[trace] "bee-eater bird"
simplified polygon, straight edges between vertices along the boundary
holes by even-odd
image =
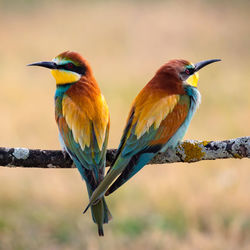
[[[82,56],[75,52],[71,52],[67,51],[57,56],[51,61],[38,62],[27,65],[29,66],[40,66],[50,69],[56,81],[55,104],[55,117],[59,130],[59,135],[60,141],[63,147],[68,153],[72,159],[86,183],[89,198],[97,186],[103,180],[105,171],[106,153],[109,131],[109,111],[105,100],[93,75],[90,65]],[[103,228],[103,224],[108,222],[112,217],[109,211],[105,200],[103,198],[91,206],[92,217],[98,228],[98,232],[100,236],[104,236]]]
[[[201,99],[199,91],[197,89],[197,84],[199,76],[198,71],[205,66],[211,63],[221,61],[218,59],[213,59],[199,62],[194,65],[186,60],[172,60],[162,66],[151,80],[140,92],[133,102],[121,140],[113,163],[104,179],[96,189],[92,195],[89,204],[85,210],[105,194],[109,195],[132,177],[159,152],[163,152],[170,148],[175,148],[182,139],[197,108]]]

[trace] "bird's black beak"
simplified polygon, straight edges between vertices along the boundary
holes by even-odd
[[[57,64],[53,62],[45,61],[43,62],[38,62],[26,65],[29,66],[39,66],[51,69],[57,69]]]
[[[199,62],[194,65],[195,67],[195,72],[199,71],[200,69],[208,65],[209,64],[216,62],[221,61],[221,59],[210,59],[212,60],[207,60]]]

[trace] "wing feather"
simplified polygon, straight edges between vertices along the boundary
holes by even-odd
[[[190,105],[190,101],[189,97],[181,96],[177,104],[173,108],[167,109],[170,110],[166,117],[163,111],[158,117],[161,117],[160,125],[156,129],[154,124],[138,139],[135,134],[136,132],[134,128],[128,137],[124,136],[126,140],[122,149],[120,149],[120,154],[116,157],[126,158],[128,163],[122,168],[124,169],[120,175],[109,188],[105,195],[108,195],[113,192],[127,181],[134,175],[146,164],[153,158],[155,154],[167,146],[169,141],[176,134],[178,134],[180,127],[184,124],[189,112]],[[177,144],[184,134],[185,133],[178,135],[175,140],[174,144]],[[115,170],[121,167],[120,165],[115,163],[113,167]],[[119,160],[115,161],[119,163]]]
[[[62,101],[62,112],[69,127],[72,131],[73,135],[75,141],[80,144],[83,151],[85,146],[89,147],[91,143],[91,124],[93,124],[95,136],[98,144],[99,150],[102,150],[103,144],[105,139],[106,131],[107,126],[109,122],[109,117],[108,108],[106,103],[103,97],[101,96],[91,102],[89,97],[85,98],[82,98],[81,102],[75,101],[71,96],[65,95]],[[93,107],[94,106],[97,108],[93,109]]]
[[[137,120],[137,124],[135,129],[135,133],[137,136],[137,138],[140,138],[143,134],[147,132],[152,125],[154,125],[155,130],[156,129],[160,126],[161,123],[166,117],[173,109],[179,100],[180,96],[178,95],[171,95],[163,97],[155,95],[156,96],[150,95],[146,102],[147,103],[141,104],[141,99],[137,98],[134,105],[136,106],[135,119]]]
[[[107,105],[102,95],[97,93],[91,96],[90,94],[86,95],[82,88],[78,88],[74,90],[70,88],[64,95],[61,102],[62,112],[57,120],[60,132],[68,151],[75,155],[84,167],[90,170],[94,170],[95,174],[98,175],[98,169],[103,167],[105,161],[107,141],[109,129],[109,114]]]
[[[164,95],[160,92],[158,95],[152,94],[147,95],[142,92],[137,97],[133,102],[132,106],[122,138],[116,154],[115,161],[121,153],[121,157],[128,157],[133,154],[137,153],[149,146],[150,142],[155,138],[158,129],[161,123],[174,108],[177,104],[180,98],[180,95]]]

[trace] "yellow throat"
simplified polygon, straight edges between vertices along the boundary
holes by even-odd
[[[194,87],[197,87],[198,82],[199,78],[199,74],[200,73],[196,72],[194,74],[189,77],[186,81],[188,84]]]
[[[56,81],[56,84],[61,85],[71,83],[77,82],[81,77],[81,75],[75,72],[68,71],[64,70],[52,69],[51,72]]]

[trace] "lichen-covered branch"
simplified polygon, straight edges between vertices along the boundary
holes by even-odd
[[[179,162],[184,162],[188,163],[206,160],[227,159],[232,158],[237,159],[246,158],[250,158],[250,137],[243,137],[234,139],[221,141],[199,141],[189,140],[181,142],[179,146],[174,150],[169,150],[165,153],[158,154],[149,164],[159,164]],[[75,167],[67,153],[59,150],[43,150],[35,149],[37,150],[22,148],[6,148],[0,147],[0,166],[11,167],[56,168],[73,168]],[[107,153],[107,165],[108,167],[114,158],[116,150],[111,148]]]

